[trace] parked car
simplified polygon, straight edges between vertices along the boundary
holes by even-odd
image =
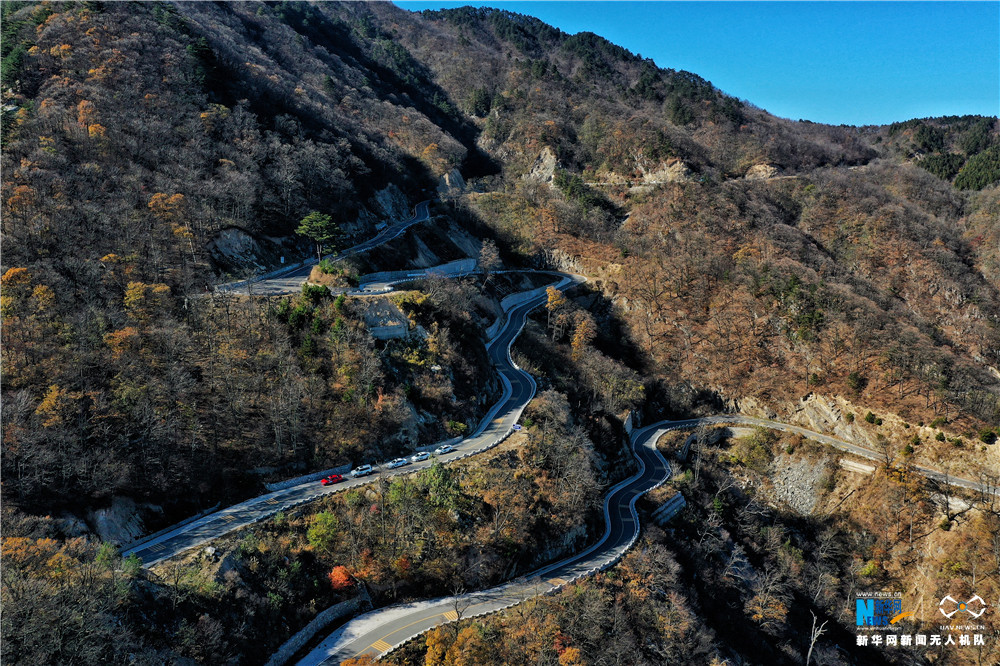
[[[410,461],[415,463],[426,460],[431,456],[428,452],[419,452],[410,457]]]
[[[455,451],[454,447],[450,445],[442,445],[435,449],[434,453],[438,455],[446,454]]]
[[[393,469],[407,465],[409,465],[411,461],[405,458],[396,458],[388,463],[387,466],[388,468]]]
[[[336,484],[344,481],[344,477],[339,474],[334,474],[324,477],[321,481],[322,485],[325,486]]]
[[[366,464],[354,469],[350,472],[351,477],[357,478],[373,474],[375,470],[372,465]]]

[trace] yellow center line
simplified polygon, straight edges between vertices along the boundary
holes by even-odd
[[[375,642],[383,641],[391,636],[400,632],[401,631],[421,622],[423,622],[437,616],[436,615],[425,618],[420,618],[406,625],[387,634],[377,641]],[[439,613],[440,617],[445,617],[448,613]],[[370,646],[371,647],[375,646],[374,645]]]
[[[418,619],[385,635],[364,649],[375,649],[382,653],[392,646],[385,640],[390,637],[414,625],[434,618],[439,616],[446,620],[454,621],[458,619],[458,612],[453,610]],[[479,606],[485,606],[495,602],[497,599],[491,599],[472,604],[465,610],[469,611]],[[514,596],[507,600],[515,600]]]

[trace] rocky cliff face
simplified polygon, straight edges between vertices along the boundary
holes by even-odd
[[[451,195],[457,195],[463,193],[466,188],[466,184],[460,172],[456,169],[453,169],[440,177],[437,190],[440,196],[445,197]]]
[[[553,182],[555,170],[558,166],[557,156],[550,146],[545,146],[531,167],[529,172],[523,176],[524,178],[550,184]]]

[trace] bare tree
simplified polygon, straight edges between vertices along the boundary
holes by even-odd
[[[824,621],[817,629],[816,622],[817,624],[817,616],[810,610],[813,619],[811,632],[809,649],[807,653],[807,657],[805,662],[805,666],[809,665],[814,647],[817,641],[825,632],[825,626],[828,621]]]
[[[700,477],[701,460],[702,460],[701,454],[702,450],[708,439],[708,426],[703,422],[697,428],[694,441],[693,441],[695,460],[694,479],[696,487]]]
[[[452,595],[451,606],[455,615],[453,624],[453,628],[456,638],[459,630],[459,624],[465,612],[473,603],[471,597],[467,596],[465,586],[461,579],[457,579],[452,586]]]
[[[1000,515],[1000,477],[993,473],[986,470],[981,470],[978,475],[978,480],[980,485],[978,489],[978,503],[981,510],[995,516]]]
[[[486,239],[482,243],[478,258],[479,267],[483,276],[483,287],[488,283],[493,273],[502,268],[502,263],[496,243],[490,239]]]

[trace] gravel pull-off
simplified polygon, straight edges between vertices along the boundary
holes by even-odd
[[[776,499],[787,504],[798,513],[805,515],[812,513],[819,499],[821,493],[819,483],[825,471],[825,461],[821,460],[812,461],[804,458],[793,459],[785,454],[774,460],[772,479]]]

